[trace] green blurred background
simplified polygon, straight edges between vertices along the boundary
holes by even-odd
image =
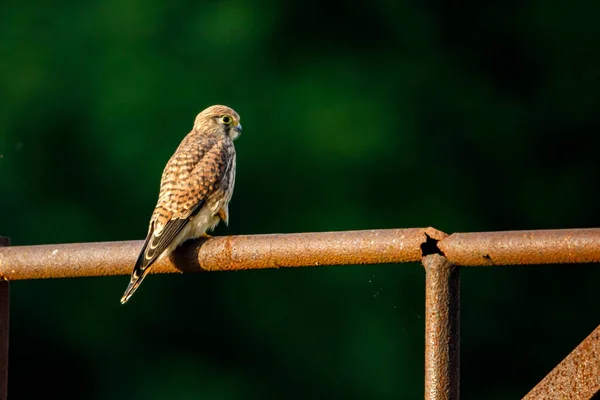
[[[216,235],[435,226],[444,232],[599,227],[600,26],[597,22],[600,3],[589,1],[374,1],[369,3],[255,0],[165,2],[161,1],[45,2],[8,0],[0,7],[0,234],[10,236],[14,245],[143,239],[156,200],[161,170],[200,110],[212,104],[229,104],[241,114],[245,134],[237,141],[238,169],[229,228],[219,226]],[[51,395],[66,399],[268,399],[301,398],[379,399],[423,397],[424,272],[418,264],[390,266],[333,267],[149,277],[126,307],[118,303],[129,278],[121,277],[14,282],[11,287],[10,399],[25,399]],[[462,271],[462,394],[465,399],[519,399],[600,323],[598,265],[468,269]]]

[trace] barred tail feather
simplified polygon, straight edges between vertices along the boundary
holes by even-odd
[[[126,289],[120,301],[122,303],[120,304],[125,304],[134,293],[142,282],[149,270],[147,269],[146,269],[141,272],[141,275],[134,277],[133,274],[131,280]]]
[[[130,281],[120,301],[122,305],[125,304],[138,288],[149,271],[149,267],[153,260],[150,262],[145,258],[146,248],[147,243],[144,243],[144,246],[137,260],[132,273]]]
[[[174,220],[169,220],[165,225],[163,229],[158,232],[154,231],[154,222],[152,222],[148,235],[143,245],[133,270],[130,282],[121,299],[121,304],[126,303],[142,282],[149,270],[151,266],[165,251],[189,221],[188,219],[176,219]]]

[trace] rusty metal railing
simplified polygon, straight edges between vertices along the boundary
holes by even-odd
[[[235,270],[288,267],[416,262],[422,261],[426,272],[425,386],[425,400],[458,399],[460,391],[460,292],[459,277],[460,267],[505,265],[593,263],[600,263],[600,229],[586,229],[468,233],[446,234],[432,228],[404,229],[217,237],[206,240],[189,241],[171,256],[158,261],[150,272],[159,273]],[[0,248],[0,317],[0,400],[6,399],[8,356],[8,280],[118,275],[129,274],[141,247],[142,241],[118,242],[5,247]],[[526,396],[527,400],[553,398],[588,399],[600,392],[600,326]]]
[[[5,280],[1,280],[0,283],[0,400],[6,400],[7,396],[8,378],[8,356],[9,334],[9,282]],[[0,237],[0,247],[4,247],[10,245],[10,240],[4,237]]]

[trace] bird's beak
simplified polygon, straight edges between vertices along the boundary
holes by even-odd
[[[234,128],[235,131],[239,134],[243,133],[242,132],[242,125],[238,123]]]

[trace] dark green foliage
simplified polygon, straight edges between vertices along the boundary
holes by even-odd
[[[370,3],[246,0],[177,3],[164,1],[12,2],[0,7],[0,234],[12,237],[13,245],[142,239],[155,202],[161,170],[201,109],[223,102],[240,112],[245,132],[237,142],[238,172],[229,228],[219,227],[217,235],[430,226],[449,232],[490,230],[599,227],[600,33],[595,2],[397,2],[385,0]],[[360,399],[423,398],[423,270],[417,265],[389,266],[320,268],[150,277],[127,306],[118,303],[128,277],[17,282],[12,284],[10,399],[26,399],[51,394],[64,399],[246,399],[321,398]],[[462,274],[462,390],[464,398],[519,399],[600,322],[598,302],[599,265],[464,270]]]

